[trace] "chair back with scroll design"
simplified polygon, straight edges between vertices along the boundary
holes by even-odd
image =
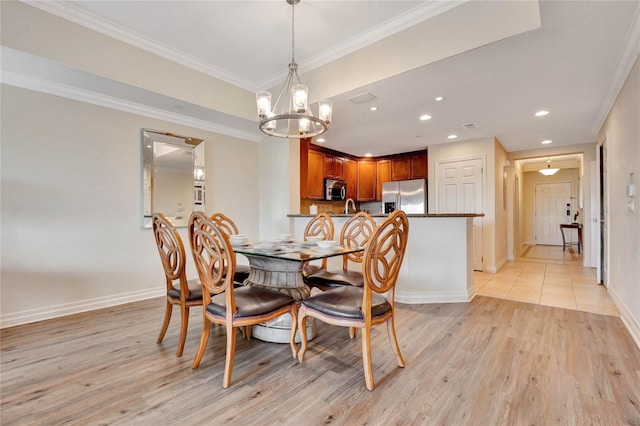
[[[373,391],[374,386],[371,356],[371,326],[386,322],[388,335],[398,366],[404,367],[405,365],[396,336],[394,319],[395,315],[394,302],[395,288],[407,245],[409,224],[405,213],[399,210],[394,212],[377,228],[369,241],[363,256],[364,287],[344,286],[333,288],[301,301],[298,320],[302,343],[298,356],[301,363],[307,350],[306,317],[310,316],[334,325],[361,329],[363,363],[366,388]],[[386,298],[381,295],[386,292]]]
[[[306,283],[311,286],[324,290],[334,287],[345,285],[349,285],[361,287],[364,285],[364,278],[361,270],[349,270],[349,261],[361,265],[364,252],[360,251],[343,255],[343,267],[339,270],[320,270],[306,277]],[[340,244],[346,247],[357,248],[365,248],[370,239],[378,226],[372,216],[364,212],[359,212],[350,218],[343,226],[340,237]],[[355,330],[352,330],[352,335],[354,335]]]
[[[365,212],[358,212],[345,223],[341,231],[339,243],[345,247],[360,248],[366,247],[367,244],[377,228],[377,225],[372,216]],[[361,264],[365,252],[360,251],[343,255],[343,269],[348,270],[348,261]]]
[[[281,292],[260,287],[246,286],[234,288],[232,276],[235,270],[235,256],[226,234],[218,228],[214,222],[202,212],[193,212],[189,222],[189,239],[193,256],[203,289],[203,324],[200,342],[192,367],[197,369],[206,349],[212,323],[223,325],[226,331],[226,356],[223,383],[224,389],[230,386],[235,351],[236,329],[272,320],[287,313],[291,314],[293,323],[297,318],[297,305],[294,298]],[[290,345],[295,359],[297,350],[294,340],[297,327],[292,323],[290,339]]]
[[[156,343],[161,343],[170,323],[173,305],[179,305],[181,312],[181,323],[179,341],[176,355],[181,356],[184,348],[187,334],[190,307],[202,305],[202,291],[198,279],[188,280],[186,276],[186,258],[184,246],[180,235],[168,219],[161,213],[154,213],[152,217],[152,227],[157,247],[163,266],[166,282],[166,305],[164,321]]]
[[[219,230],[226,234],[228,237],[239,233],[238,229],[236,225],[232,219],[222,213],[216,212],[210,216],[211,221],[217,226]]]
[[[238,228],[233,220],[229,217],[220,212],[216,212],[210,216],[210,220],[228,237],[238,234],[239,232]],[[238,283],[243,283],[248,277],[250,273],[250,268],[248,265],[236,264],[236,269],[234,275],[234,281]]]
[[[304,241],[307,241],[308,237],[315,237],[320,236],[322,240],[332,240],[334,235],[334,224],[331,216],[327,213],[320,213],[313,217],[304,229]],[[303,268],[303,275],[307,276],[319,271],[321,269],[327,269],[327,259],[322,259],[322,268],[314,267],[307,262]]]

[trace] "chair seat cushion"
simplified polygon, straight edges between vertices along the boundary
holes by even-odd
[[[327,290],[302,301],[302,304],[309,308],[327,315],[340,318],[364,320],[364,316],[362,311],[363,287],[341,286]],[[372,296],[372,316],[375,317],[385,314],[391,310],[391,306],[383,296],[374,293]]]
[[[200,281],[198,279],[194,279],[187,282],[190,294],[186,299],[187,301],[202,299],[202,289]],[[180,299],[180,289],[179,284],[175,284],[173,288],[168,291],[167,295],[171,298]]]
[[[358,271],[346,270],[342,269],[340,270],[336,270],[328,271],[324,270],[307,277],[307,282],[310,284],[317,284],[326,287],[336,287],[344,285],[350,285],[358,287],[363,287],[364,283],[364,279],[362,273]]]
[[[305,279],[312,275],[324,270],[321,266],[317,265],[310,264],[309,262],[305,262],[305,263],[302,268],[302,274],[304,279]]]
[[[296,300],[292,297],[280,292],[259,287],[249,286],[244,286],[234,289],[235,300],[237,309],[236,318],[256,316],[263,315],[289,305]],[[213,298],[211,303],[206,307],[207,311],[216,316],[224,317],[226,311],[225,294],[220,294]]]

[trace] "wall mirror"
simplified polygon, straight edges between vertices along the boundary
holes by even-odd
[[[151,218],[153,213],[162,212],[176,227],[187,226],[191,212],[199,210],[205,210],[205,170],[204,145],[203,140],[150,129],[142,129],[142,145],[143,223],[144,227],[151,227]]]

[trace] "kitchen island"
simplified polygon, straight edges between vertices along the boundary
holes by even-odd
[[[409,222],[409,236],[405,256],[396,287],[395,301],[410,304],[460,302],[470,302],[475,295],[473,283],[473,218],[484,216],[483,214],[408,214]],[[290,222],[290,231],[298,241],[303,239],[304,229],[313,216],[304,214],[289,214]],[[338,241],[342,227],[351,215],[337,214],[332,215],[335,229],[334,239]],[[329,259],[328,269],[339,269],[343,266],[340,258]],[[388,215],[382,214],[372,214],[378,224],[385,220]]]

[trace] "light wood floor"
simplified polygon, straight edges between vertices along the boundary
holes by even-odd
[[[288,344],[271,344],[239,337],[231,388],[223,390],[224,330],[215,326],[200,369],[190,369],[199,338],[201,311],[193,310],[183,358],[174,356],[178,335],[177,311],[162,345],[154,343],[163,318],[164,300],[155,299],[2,330],[0,375],[1,425],[117,424],[122,425],[282,424],[303,425],[335,424],[340,425],[640,425],[640,351],[618,317],[479,296],[470,303],[417,305],[398,305],[397,318],[398,337],[408,367],[398,369],[383,326],[375,328],[372,340],[375,391],[365,390],[359,337],[350,342],[347,330],[320,323],[303,364],[293,361]]]
[[[620,315],[604,286],[597,284],[596,269],[582,267],[582,254],[578,254],[574,247],[568,247],[564,252],[561,246],[529,246],[524,250],[523,255],[513,262],[508,262],[495,274],[483,272],[474,272],[475,294],[505,299],[615,316]]]

